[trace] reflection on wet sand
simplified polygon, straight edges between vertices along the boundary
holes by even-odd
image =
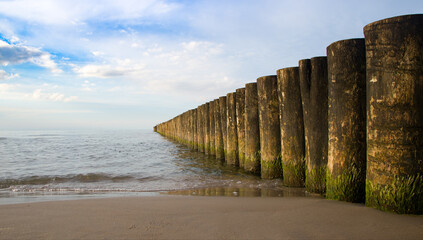
[[[161,192],[161,194],[166,195],[206,196],[216,196],[239,197],[320,197],[322,196],[306,192],[304,188],[290,188],[274,189],[270,189],[262,188],[264,189],[254,188],[249,188],[227,187],[212,187],[208,188],[191,189],[183,190],[176,190],[165,192]]]

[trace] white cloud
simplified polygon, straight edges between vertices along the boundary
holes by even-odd
[[[130,85],[130,94],[161,94],[165,93],[169,96],[179,97],[191,102],[200,99],[216,97],[241,86],[240,79],[235,73],[239,66],[227,53],[225,45],[217,42],[198,40],[187,41],[183,39],[168,39],[164,40],[155,38],[146,39],[136,34],[129,37],[116,38],[112,37],[99,40],[94,44],[87,46],[91,48],[90,52],[102,52],[103,54],[96,57],[97,62],[81,65],[75,65],[72,70],[81,78],[100,78],[109,80],[99,82],[97,87],[90,86],[88,82],[83,84],[81,90],[86,91],[100,90],[106,84],[112,84],[108,89],[116,95],[120,92],[129,92],[114,88],[115,86]],[[135,50],[132,46],[136,42],[138,46]]]
[[[57,64],[51,59],[51,55],[47,53],[43,53],[40,57],[36,58],[33,58],[32,61],[33,63],[42,67],[50,69],[52,73],[59,73],[63,72],[62,70],[58,68]]]
[[[33,95],[32,95],[34,99],[40,99],[41,97],[41,91],[43,90],[39,89],[36,89],[33,93]]]
[[[0,93],[5,93],[12,89],[13,87],[12,85],[8,84],[0,84]]]
[[[57,64],[51,59],[51,55],[49,53],[41,51],[40,49],[28,46],[10,44],[4,41],[0,40],[0,64],[4,66],[11,64],[18,64],[26,62],[31,62],[39,66],[50,69],[54,73],[59,73],[63,71],[58,68]]]
[[[91,53],[95,56],[99,56],[104,55],[104,53],[100,51],[94,51]]]
[[[181,44],[183,48],[187,51],[201,51],[201,54],[208,55],[217,55],[222,53],[222,50],[223,44],[217,44],[207,41],[191,41],[187,42],[184,42]]]
[[[89,64],[82,66],[78,67],[74,67],[73,71],[79,75],[77,76],[83,77],[106,78],[122,77],[126,77],[133,76],[141,74],[144,70],[145,66],[144,64],[127,59],[121,60],[115,59],[110,62],[112,63],[100,64]]]
[[[95,87],[95,84],[91,82],[90,82],[87,80],[85,80],[82,85],[82,86],[81,90],[86,91],[93,91],[93,89],[91,88]]]
[[[0,80],[6,80],[11,79],[17,77],[19,77],[19,74],[9,74],[5,71],[4,70],[0,70]]]
[[[63,101],[66,102],[70,102],[77,101],[79,98],[76,96],[71,96],[64,98]]]
[[[21,101],[32,102],[35,100],[39,101],[60,102],[72,102],[80,100],[78,97],[72,94],[67,93],[63,93],[64,89],[59,89],[60,87],[56,85],[52,85],[44,83],[40,85],[33,85],[11,84],[0,84],[0,99],[5,100],[11,100],[12,102],[16,101],[20,102]]]
[[[52,93],[45,93],[44,94],[43,89],[35,89],[32,94],[32,98],[36,100],[46,100],[56,102],[69,102],[78,100],[78,97],[76,96],[65,96],[64,94],[56,92]]]

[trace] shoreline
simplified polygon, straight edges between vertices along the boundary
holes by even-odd
[[[0,190],[0,205],[4,205],[26,203],[31,203],[52,201],[73,200],[95,199],[104,198],[127,197],[146,197],[166,195],[185,196],[207,196],[242,197],[313,197],[324,198],[322,195],[316,194],[306,192],[305,188],[293,188],[282,186],[271,188],[248,187],[237,185],[227,187],[220,186],[210,187],[205,187],[178,189],[164,190],[136,191],[122,190],[118,191],[112,190],[100,190],[68,191],[64,190],[56,191],[38,191],[22,192],[4,191]]]
[[[224,197],[216,196],[210,197],[161,195],[148,197],[121,197],[29,203],[5,205],[0,205],[0,239],[143,239],[290,239],[419,239],[423,234],[423,216],[399,215],[380,211],[363,205],[310,197]]]

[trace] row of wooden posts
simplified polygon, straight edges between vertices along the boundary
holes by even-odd
[[[276,75],[262,77],[240,89],[188,111],[168,121],[155,126],[155,131],[207,154],[215,155],[217,159],[224,159],[226,163],[259,175],[263,178],[283,178],[284,185],[292,187],[305,187],[309,192],[325,194],[327,198],[353,202],[365,202],[367,206],[400,213],[423,214],[423,14],[394,17],[374,22],[364,27],[365,39],[351,39],[335,42],[327,47],[327,57],[316,57],[299,61],[299,66],[277,70]]]

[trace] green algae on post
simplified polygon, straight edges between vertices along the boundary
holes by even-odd
[[[327,185],[326,194],[326,198],[335,200],[346,201],[350,202],[363,203],[365,199],[365,166],[356,167],[353,165],[348,166],[350,167],[343,166],[343,172],[335,175],[331,173],[327,169],[326,178],[326,187]]]
[[[394,176],[392,183],[387,185],[375,184],[368,180],[366,182],[366,205],[385,211],[389,211],[401,214],[423,214],[423,176],[418,173],[414,176],[410,175],[405,177]]]

